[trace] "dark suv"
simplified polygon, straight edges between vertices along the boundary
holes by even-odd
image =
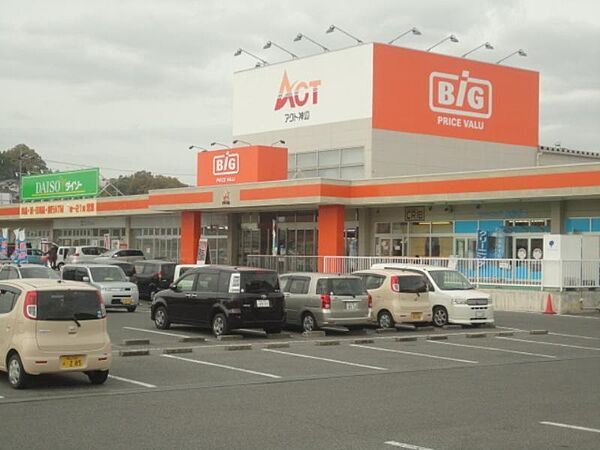
[[[279,333],[285,321],[284,296],[279,287],[278,275],[275,271],[252,268],[214,265],[189,270],[166,290],[158,292],[154,298],[151,310],[151,317],[158,329],[166,329],[174,323],[211,327],[215,336],[228,334],[231,329],[240,328],[262,328],[268,333]]]
[[[141,298],[145,298],[152,299],[155,293],[163,289],[167,289],[174,280],[174,275],[176,263],[162,260],[145,260],[135,262],[135,272],[129,279],[138,286],[139,293]]]

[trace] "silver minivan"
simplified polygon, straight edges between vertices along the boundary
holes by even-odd
[[[280,285],[285,297],[286,322],[291,325],[301,325],[304,331],[312,331],[322,327],[333,326],[356,327],[368,325],[370,321],[372,304],[371,297],[367,292],[361,278],[354,276],[319,273],[288,273],[280,277]]]
[[[111,265],[90,264],[88,265],[65,265],[62,269],[62,279],[76,281],[85,282],[95,287],[99,290],[107,308],[125,308],[130,312],[134,312],[139,304],[139,293],[136,284],[129,282],[123,270],[119,266]]]

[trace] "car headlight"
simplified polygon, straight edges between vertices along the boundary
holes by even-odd
[[[453,304],[456,305],[463,305],[467,304],[467,299],[455,298],[453,298],[452,301]]]

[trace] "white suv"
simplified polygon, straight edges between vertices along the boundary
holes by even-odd
[[[432,306],[432,320],[434,325],[440,327],[447,324],[475,325],[486,324],[494,324],[493,303],[490,295],[481,291],[476,290],[470,283],[463,274],[457,271],[443,267],[414,265],[398,263],[379,263],[372,265],[372,269],[398,269],[424,275],[428,280],[430,284],[429,298]]]

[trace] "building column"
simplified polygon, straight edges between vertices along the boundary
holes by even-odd
[[[201,211],[184,211],[181,213],[180,226],[181,230],[180,249],[180,264],[195,264],[197,260],[198,248],[201,231]]]
[[[345,256],[344,235],[345,213],[343,205],[320,205],[318,209],[318,257],[319,255],[318,267],[320,272],[325,270],[323,257],[328,256]]]
[[[551,202],[551,228],[550,232],[553,234],[566,234],[565,227],[565,219],[566,221],[565,212],[565,208],[564,201]]]
[[[231,213],[227,215],[228,220],[227,243],[227,253],[230,266],[231,265],[239,265],[239,246],[240,224],[240,213]]]
[[[372,230],[372,216],[370,208],[362,208],[358,210],[359,229],[358,240],[358,256],[371,256],[372,254],[373,235]]]

